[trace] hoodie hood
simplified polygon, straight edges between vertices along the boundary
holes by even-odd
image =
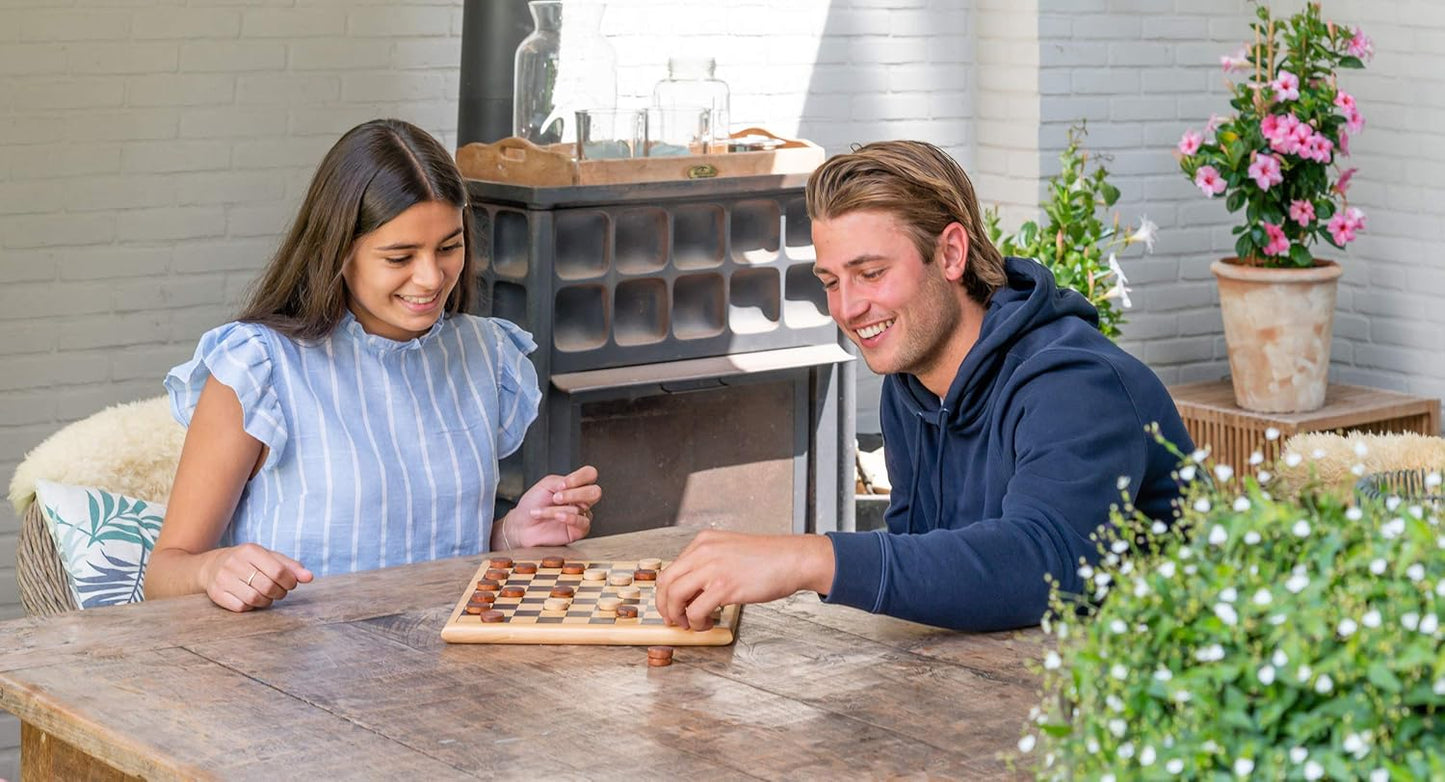
[[[1020,337],[1050,322],[1068,317],[1082,318],[1094,328],[1098,327],[1098,314],[1094,307],[1076,290],[1059,288],[1051,271],[1035,260],[1013,257],[1005,258],[1006,285],[994,292],[986,309],[978,340],[966,355],[942,403],[914,375],[897,375],[902,391],[898,398],[917,416],[952,426],[964,426],[983,412],[982,400],[994,389],[1008,354]]]

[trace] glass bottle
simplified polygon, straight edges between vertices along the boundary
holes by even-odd
[[[682,107],[696,107],[710,109],[710,138],[716,140],[726,139],[729,131],[730,115],[729,109],[730,93],[727,84],[715,77],[715,58],[689,57],[674,57],[668,59],[668,77],[655,85],[653,92],[653,105],[659,109],[670,110]]]
[[[532,0],[528,5],[536,28],[519,44],[515,57],[513,134],[538,144],[571,143],[577,139],[573,119],[577,110],[614,110],[617,99],[616,51],[600,32],[602,5],[598,3],[570,2],[559,0]]]

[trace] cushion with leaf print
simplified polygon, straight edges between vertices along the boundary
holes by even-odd
[[[166,506],[97,489],[37,480],[36,501],[42,509],[77,603],[81,609],[143,601],[144,574],[165,513]]]

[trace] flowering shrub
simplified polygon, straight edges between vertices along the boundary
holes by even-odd
[[[1309,1],[1301,11],[1282,21],[1273,20],[1267,6],[1258,6],[1253,43],[1220,60],[1227,73],[1245,73],[1245,79],[1232,85],[1232,117],[1213,116],[1202,132],[1189,129],[1177,145],[1181,169],[1207,197],[1225,195],[1228,211],[1245,210],[1245,223],[1235,227],[1237,255],[1243,264],[1274,267],[1310,267],[1315,262],[1309,247],[1317,238],[1343,249],[1365,225],[1364,212],[1348,205],[1347,194],[1355,169],[1342,167],[1339,159],[1349,155],[1349,140],[1363,129],[1364,119],[1351,95],[1338,87],[1337,68],[1360,68],[1373,54],[1373,42],[1361,32],[1321,20],[1319,3]]]
[[[1117,188],[1107,182],[1108,170],[1097,164],[1088,171],[1088,153],[1081,148],[1085,128],[1077,125],[1068,132],[1068,145],[1060,155],[1061,172],[1048,181],[1049,200],[1041,204],[1048,221],[1042,228],[1034,221],[1025,222],[1015,234],[1004,236],[1000,227],[997,209],[988,209],[984,218],[989,237],[1003,254],[1034,259],[1051,269],[1058,284],[1081,292],[1099,312],[1100,331],[1116,340],[1123,317],[1115,302],[1125,309],[1131,306],[1126,278],[1115,253],[1140,242],[1152,253],[1157,227],[1143,218],[1139,228],[1120,231],[1117,213],[1108,226],[1098,218],[1097,209],[1112,207],[1120,196]]]
[[[1046,703],[1036,713],[1019,746],[1042,777],[1057,779],[1197,778],[1238,776],[1265,779],[1445,779],[1445,669],[1441,622],[1445,615],[1445,534],[1439,524],[1443,509],[1392,499],[1350,506],[1328,496],[1270,497],[1267,471],[1236,481],[1232,470],[1197,453],[1180,470],[1181,480],[1190,481],[1178,526],[1117,517],[1121,534],[1102,538],[1104,558],[1097,569],[1080,568],[1095,591],[1089,602],[1054,591],[1054,611],[1044,627],[1058,642],[1043,662]],[[1425,483],[1441,484],[1438,472]]]

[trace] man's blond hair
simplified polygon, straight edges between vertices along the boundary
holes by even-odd
[[[811,220],[826,220],[858,211],[875,210],[890,213],[900,220],[926,263],[932,262],[941,235],[948,225],[957,221],[969,237],[968,258],[962,282],[971,299],[985,305],[993,291],[1007,284],[1002,256],[985,234],[973,186],[963,169],[947,154],[932,144],[918,141],[897,140],[872,143],[828,160],[810,176],[806,191],[807,212]]]

